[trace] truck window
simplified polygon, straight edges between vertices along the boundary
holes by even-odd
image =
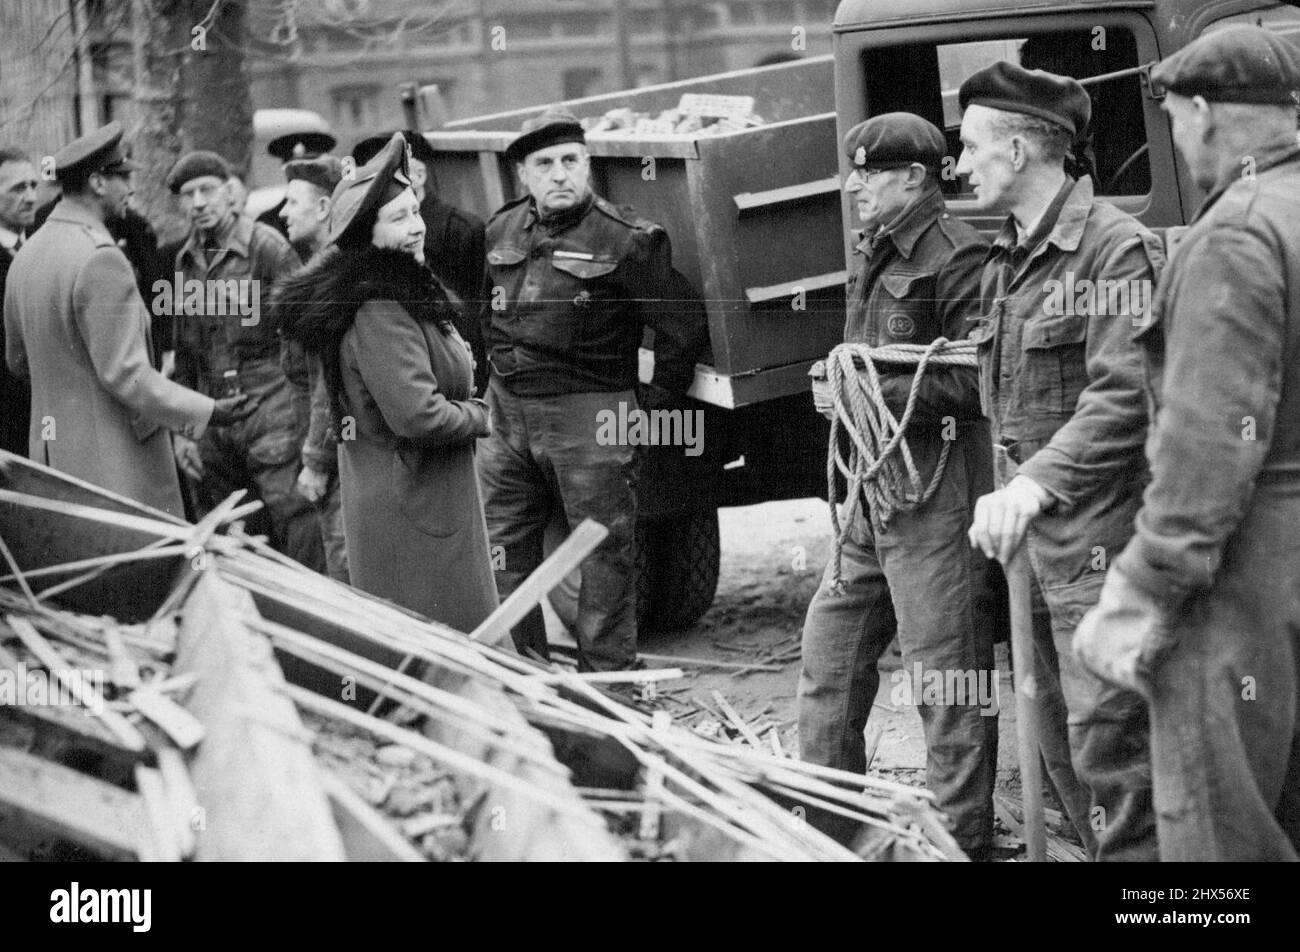
[[[1098,195],[1141,196],[1151,192],[1151,171],[1147,155],[1141,78],[1136,74],[1089,84],[1086,80],[1141,65],[1132,32],[1116,26],[957,43],[904,45],[867,50],[863,56],[868,114],[907,110],[923,116],[944,130],[953,164],[960,153],[958,91],[963,80],[979,69],[1005,59],[1031,69],[1042,69],[1071,76],[1084,82],[1094,102],[1086,155],[1092,161]],[[943,189],[950,195],[969,194],[966,180],[945,175]],[[909,76],[909,83],[898,83],[898,76]]]

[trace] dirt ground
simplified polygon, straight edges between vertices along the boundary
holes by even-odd
[[[728,739],[739,740],[741,732],[727,725],[728,716],[713,694],[718,691],[764,745],[771,747],[774,731],[784,754],[797,757],[796,687],[800,666],[798,648],[805,613],[831,551],[831,529],[827,504],[821,499],[803,499],[720,510],[721,570],[717,595],[711,608],[694,627],[683,632],[642,634],[639,648],[648,668],[681,667],[685,677],[660,684],[654,704],[671,712],[677,722],[708,735],[722,729]],[[881,684],[867,728],[868,737],[879,728],[880,735],[870,774],[915,786],[924,786],[925,748],[919,713],[913,704],[892,704],[890,673],[902,667],[896,643],[880,662]],[[1019,803],[1021,792],[1008,644],[997,645],[1000,700],[997,793]],[[701,659],[736,665],[762,664],[777,669],[748,671],[700,667],[673,658]],[[1049,813],[1048,831],[1077,842],[1064,820]],[[1000,824],[1005,859],[1020,843]],[[568,640],[566,632],[548,612],[552,640]],[[1049,810],[1058,804],[1048,797]]]
[[[744,672],[688,667],[685,681],[664,686],[682,691],[668,697],[717,707],[711,693],[718,690],[742,716],[758,725],[765,741],[768,724],[776,727],[783,750],[793,756],[798,750],[795,698],[799,666],[797,647],[805,613],[831,551],[831,529],[826,502],[812,498],[721,510],[721,574],[717,596],[708,613],[690,631],[647,635],[640,645],[645,654],[694,657],[745,665],[773,654],[787,660],[775,662],[781,670]],[[878,720],[883,727],[871,773],[920,786],[924,781],[925,748],[919,715],[914,706],[892,704],[890,672],[902,668],[896,644],[880,663],[881,685],[871,717],[870,731]],[[1013,698],[1005,645],[997,646],[1001,704],[998,789],[1019,797],[1019,772],[1016,762]],[[710,717],[681,703],[668,705],[675,716],[693,725]],[[646,662],[653,667],[670,665],[650,658]]]

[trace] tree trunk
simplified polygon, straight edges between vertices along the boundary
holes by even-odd
[[[245,55],[247,44],[248,0],[223,0],[217,17],[206,30],[206,50],[193,49],[196,43],[191,43],[185,67],[185,108],[182,125],[182,138],[187,148],[214,151],[226,158],[238,175],[246,177],[250,163],[253,138],[253,113]],[[211,0],[189,0],[191,23],[196,25],[212,6]]]
[[[214,21],[196,36],[195,30],[213,5],[211,0],[132,0],[133,51],[136,80],[135,100],[141,123],[133,138],[134,157],[143,167],[135,177],[137,209],[152,222],[163,244],[182,239],[186,226],[175,200],[165,185],[166,176],[181,154],[194,149],[209,149],[222,155],[241,173],[248,168],[252,139],[252,107],[244,58],[246,43],[246,0],[224,0]]]

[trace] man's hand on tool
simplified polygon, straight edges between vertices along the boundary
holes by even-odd
[[[1004,488],[978,498],[974,509],[973,522],[968,534],[972,547],[981,549],[988,557],[997,559],[1006,566],[1022,542],[1030,521],[1047,507],[1052,498],[1048,491],[1028,477],[1017,475]]]

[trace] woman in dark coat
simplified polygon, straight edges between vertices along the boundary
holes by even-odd
[[[473,398],[473,366],[468,347],[451,324],[454,311],[443,288],[423,262],[424,225],[406,174],[406,147],[399,134],[369,163],[335,189],[329,247],[279,290],[276,305],[290,322],[288,333],[321,357],[338,436],[342,514],[353,585],[468,633],[498,606],[474,458],[476,440],[491,433],[487,403]]]

